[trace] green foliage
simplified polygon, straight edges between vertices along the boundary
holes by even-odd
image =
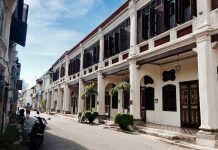
[[[130,84],[128,82],[124,81],[118,84],[118,89],[127,90],[129,90],[130,86]]]
[[[112,88],[109,90],[109,95],[112,96],[116,93],[118,92],[118,87],[116,86]]]
[[[19,139],[19,135],[17,126],[13,125],[8,125],[6,128],[4,133],[0,134],[0,149],[16,150],[22,150],[24,149],[22,144],[18,142],[15,142]]]
[[[130,84],[128,82],[124,81],[122,82],[121,82],[117,85],[109,90],[109,95],[112,96],[116,93],[117,93],[119,89],[125,90],[123,91],[129,90],[130,86]]]
[[[119,125],[121,129],[127,130],[128,129],[128,125],[133,125],[133,115],[126,113],[120,113],[116,114],[116,115],[114,119],[114,123]]]
[[[86,119],[87,118],[89,121],[89,123],[93,123],[93,122],[96,118],[98,116],[98,112],[86,111],[84,115]]]
[[[87,97],[94,95],[98,95],[98,93],[95,87],[95,84],[93,83],[91,84],[86,86],[84,90],[84,92],[81,97],[82,101],[83,100]]]

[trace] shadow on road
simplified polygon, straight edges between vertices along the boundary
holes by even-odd
[[[40,148],[38,149],[41,150],[51,150],[49,149],[54,150],[87,150],[89,149],[73,141],[60,137],[57,136],[47,132],[45,132],[44,136],[44,140]]]

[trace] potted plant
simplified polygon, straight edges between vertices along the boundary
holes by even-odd
[[[89,122],[89,123],[93,123],[93,122],[96,118],[98,116],[98,112],[86,111],[84,115],[86,119],[87,118]]]
[[[126,81],[122,81],[124,82],[119,83],[117,88],[120,89],[121,89],[125,91],[125,90],[129,90],[130,86],[130,84]]]
[[[98,95],[98,93],[95,87],[95,84],[93,83],[91,84],[86,86],[84,90],[84,92],[81,96],[82,100],[86,100],[84,99],[88,97],[90,98],[90,109],[92,112],[92,98],[93,94],[94,96]]]
[[[119,125],[121,129],[126,130],[130,130],[128,128],[131,124],[132,126],[134,122],[133,117],[133,115],[126,113],[120,113],[116,114],[116,115],[114,119],[114,123]]]

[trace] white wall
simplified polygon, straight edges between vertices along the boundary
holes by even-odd
[[[189,59],[191,60],[187,60],[180,62],[181,68],[180,72],[176,73],[176,77],[175,81],[171,81],[163,82],[162,79],[162,72],[165,71],[170,71],[170,70],[175,68],[176,63],[169,64],[161,66],[147,65],[143,65],[140,70],[140,77],[141,79],[146,75],[150,76],[154,81],[155,95],[155,99],[158,99],[158,103],[155,103],[155,110],[153,111],[147,110],[146,112],[146,116],[147,122],[159,124],[171,125],[176,126],[181,126],[180,115],[180,91],[179,82],[191,81],[192,80],[197,80],[198,78],[197,62],[196,59]],[[177,104],[177,111],[163,111],[162,108],[162,87],[167,84],[172,84],[176,86],[177,94],[176,92]],[[141,81],[141,85],[143,85],[142,83]]]

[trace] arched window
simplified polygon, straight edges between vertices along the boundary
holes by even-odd
[[[176,86],[171,84],[167,84],[169,85],[164,85],[166,86],[162,87],[162,91],[163,105],[163,111],[176,111]]]

